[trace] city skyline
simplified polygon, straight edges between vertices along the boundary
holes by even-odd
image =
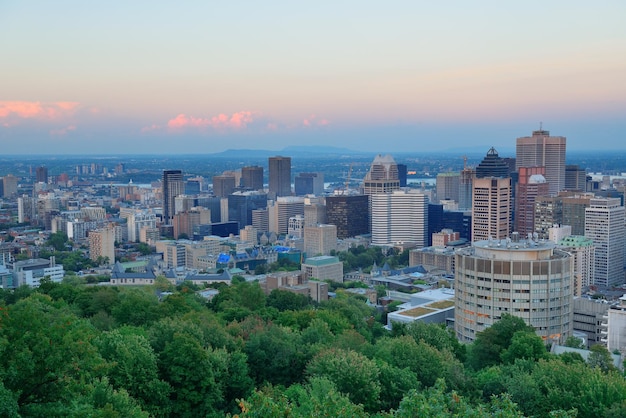
[[[143,2],[86,5],[76,1],[57,3],[37,1],[26,4],[13,2],[0,5],[0,23],[4,29],[4,59],[0,74],[0,135],[4,154],[213,153],[235,148],[280,150],[288,145],[330,145],[372,152],[420,151],[457,149],[467,146],[486,148],[508,144],[540,126],[568,139],[568,150],[621,149],[626,126],[620,111],[626,106],[626,28],[621,23],[626,5],[615,1],[592,6],[582,2],[527,3],[507,6],[481,2],[453,7],[404,1],[390,6],[374,2],[294,4],[280,1],[269,4],[188,3],[184,6]]]

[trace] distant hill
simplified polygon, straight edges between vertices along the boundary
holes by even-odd
[[[349,154],[347,155],[364,154],[369,155],[374,153],[365,153],[344,148],[323,146],[291,146],[278,150],[248,149],[229,149],[219,153],[209,154],[213,157],[220,158],[265,158],[279,155],[303,158],[304,157],[317,157],[325,155],[340,155]]]

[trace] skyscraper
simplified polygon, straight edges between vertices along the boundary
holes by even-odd
[[[400,181],[398,175],[398,167],[395,161],[391,155],[377,155],[373,161],[370,168],[363,181],[363,192],[367,195],[372,195],[378,193],[389,193],[400,188]]]
[[[472,205],[472,241],[478,241],[492,239],[503,239],[508,237],[511,228],[511,180],[509,176],[509,166],[498,154],[496,150],[492,147],[476,169],[476,177],[473,182]]]
[[[447,173],[439,173],[436,178],[437,201],[448,200],[452,200],[458,203],[460,194],[460,172],[449,172]]]
[[[625,208],[621,205],[620,198],[591,198],[590,207],[585,209],[585,236],[593,241],[595,248],[594,285],[612,286],[619,285],[624,282],[624,247],[626,239],[625,220]]]
[[[259,166],[247,166],[242,168],[241,173],[241,187],[247,190],[259,190],[263,189],[263,167]]]
[[[183,175],[181,170],[164,170],[162,180],[163,208],[163,224],[170,225],[175,212],[175,197],[184,193],[184,184]]]
[[[213,192],[215,196],[220,197],[226,197],[235,191],[236,185],[236,180],[234,176],[224,175],[213,176]]]
[[[541,130],[533,131],[531,137],[523,137],[517,138],[516,147],[516,168],[524,167],[545,166],[545,177],[550,187],[549,191],[551,195],[555,195],[560,191],[565,189],[565,169],[566,147],[566,138],[561,136],[550,136],[549,131]]]
[[[326,209],[327,223],[332,224],[337,226],[337,237],[341,239],[353,237],[358,235],[367,234],[369,231],[369,220],[368,211],[369,201],[367,195],[336,195],[326,197]]]
[[[546,181],[543,175],[545,172],[545,167],[520,167],[518,172],[519,178],[516,188],[517,190],[515,202],[515,229],[521,236],[526,237],[528,233],[534,233],[534,227],[535,200],[539,196],[549,196],[549,185]]]
[[[428,199],[423,193],[415,192],[407,192],[399,190],[389,194],[379,193],[371,196],[372,218],[372,245],[383,246],[414,243],[419,248],[423,247],[428,245]]]
[[[268,198],[273,199],[279,196],[291,196],[291,157],[276,156],[269,158],[269,189]]]
[[[36,168],[36,182],[41,183],[48,183],[48,169],[49,168],[42,166]]]

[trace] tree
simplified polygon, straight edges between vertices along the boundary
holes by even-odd
[[[55,251],[64,251],[66,250],[65,246],[68,241],[67,235],[63,231],[59,231],[51,234],[46,242],[46,245],[53,247]]]
[[[493,365],[501,363],[501,353],[509,347],[513,337],[516,332],[521,331],[534,332],[534,329],[526,324],[523,319],[509,314],[503,314],[500,319],[491,326],[483,331],[479,332],[469,352],[468,359],[470,365],[476,370]]]
[[[525,331],[516,331],[512,338],[510,345],[501,354],[501,358],[504,363],[512,364],[517,359],[524,359],[536,361],[547,356],[547,351],[542,339],[533,332]]]
[[[171,390],[170,385],[158,378],[157,358],[146,337],[129,331],[122,333],[119,329],[99,335],[95,342],[102,356],[113,365],[108,374],[111,383],[114,387],[125,389],[129,394],[140,402],[143,408],[154,416],[169,416],[169,394]]]
[[[0,310],[0,379],[6,389],[18,394],[17,400],[21,415],[37,415],[49,407],[52,412],[55,405],[71,403],[80,392],[84,391],[84,386],[106,372],[107,366],[92,343],[98,331],[86,320],[80,319],[63,303],[55,302],[47,295],[35,294],[30,297],[19,301],[14,306]]]
[[[615,370],[615,368],[611,354],[607,349],[607,348],[599,344],[596,344],[591,346],[590,350],[591,352],[587,360],[590,367],[596,367],[604,372],[611,371]]]
[[[586,349],[583,340],[577,337],[572,335],[567,338],[564,345],[567,347],[575,348],[580,349]]]
[[[311,305],[311,301],[310,297],[281,289],[274,289],[272,291],[267,299],[267,305],[273,307],[274,307],[280,311],[293,310],[298,310],[303,309]]]
[[[331,348],[320,353],[311,360],[307,367],[306,372],[310,378],[319,377],[326,378],[334,384],[339,392],[347,394],[353,403],[362,404],[366,411],[373,412],[378,410],[381,387],[379,380],[379,371],[376,363],[363,355],[352,351]]]

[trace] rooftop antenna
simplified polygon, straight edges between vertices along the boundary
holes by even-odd
[[[542,128],[542,123],[540,120],[540,131],[544,130]]]
[[[467,169],[467,159],[468,159],[466,155],[464,155],[460,158],[463,158],[464,162],[464,169],[462,170],[466,171]]]

